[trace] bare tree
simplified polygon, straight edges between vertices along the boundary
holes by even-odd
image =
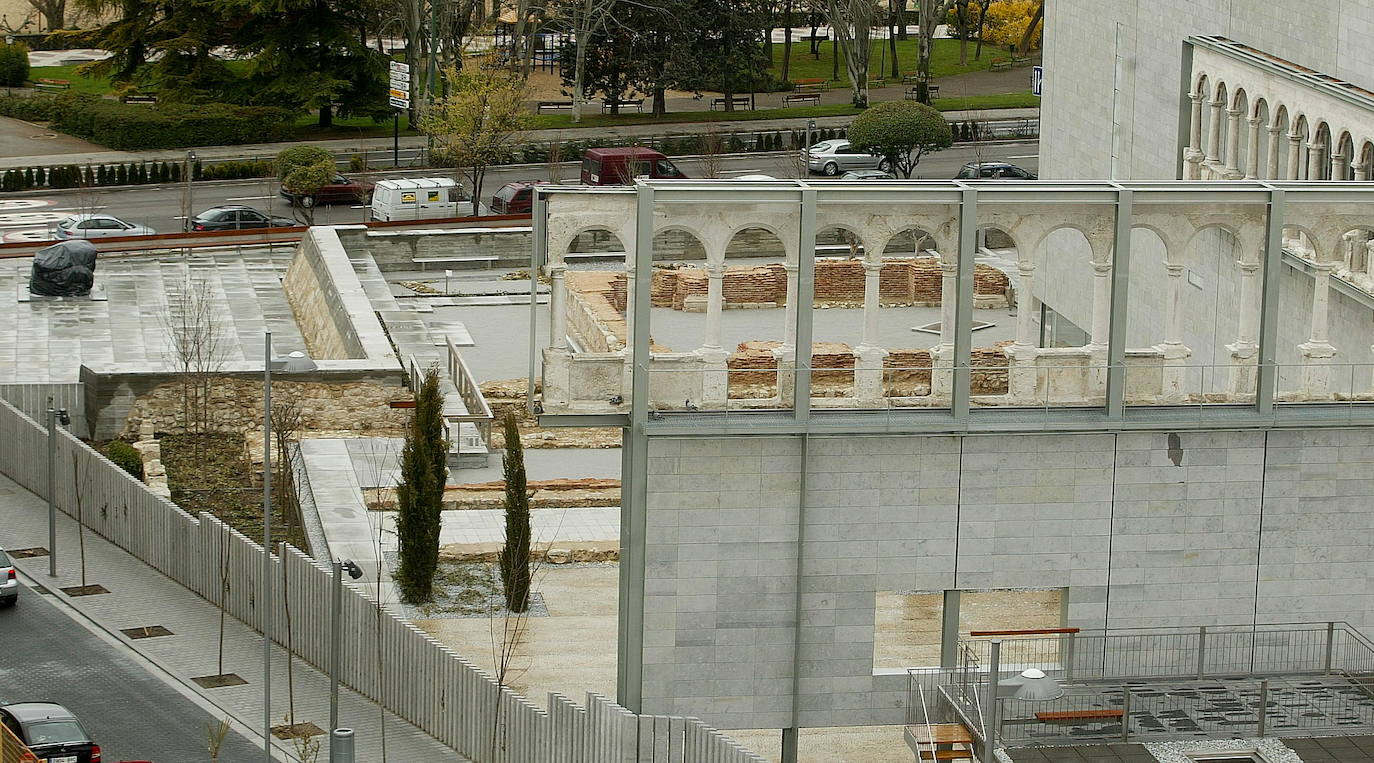
[[[283,520],[288,538],[292,537],[292,531],[301,527],[300,509],[295,480],[298,450],[291,446],[298,440],[304,417],[300,402],[300,388],[293,384],[283,384],[274,398],[271,408],[273,443],[264,443],[264,448],[273,447],[277,473],[275,477],[280,488],[275,493],[277,497],[277,507]]]
[[[718,130],[713,126],[708,126],[701,138],[701,175],[706,178],[720,178],[724,163],[724,140]]]
[[[218,570],[220,579],[219,602],[219,609],[220,613],[217,652],[217,663],[216,676],[223,676],[225,672],[223,663],[227,604],[227,598],[229,591],[229,538],[225,527],[221,526],[219,534],[220,541]]]
[[[79,546],[81,587],[87,586],[86,563],[84,544],[84,516],[82,495],[86,492],[88,467],[83,469],[82,455],[73,450],[72,456],[73,478],[73,495],[76,511]]]
[[[564,171],[563,163],[564,159],[564,145],[561,139],[555,138],[548,145],[546,162],[549,179],[554,184],[560,183],[563,177]]]
[[[866,108],[868,104],[868,76],[871,51],[871,34],[874,17],[874,5],[872,0],[826,0],[826,13],[836,40],[843,54],[847,72],[851,82],[853,105],[858,108]]]
[[[584,91],[587,49],[592,37],[605,29],[612,19],[612,13],[619,0],[560,0],[564,15],[569,21],[572,30],[574,42],[574,80],[572,98],[571,122],[576,123],[580,122],[586,98]]]
[[[194,280],[188,275],[182,284],[170,294],[163,320],[170,344],[170,359],[181,386],[183,427],[188,434],[205,434],[209,429],[212,387],[222,361],[222,333],[211,288],[204,279]]]
[[[65,28],[66,24],[66,0],[28,0],[29,5],[42,15],[49,32]]]

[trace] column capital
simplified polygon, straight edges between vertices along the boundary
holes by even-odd
[[[1094,276],[1106,278],[1110,273],[1113,265],[1109,262],[1092,261],[1091,265],[1094,271]]]
[[[1236,264],[1244,276],[1253,276],[1259,269],[1261,265],[1257,262],[1253,262],[1241,259],[1236,260]]]
[[[1174,278],[1178,278],[1182,276],[1185,269],[1184,265],[1180,263],[1175,263],[1166,261],[1165,266],[1169,277]]]
[[[791,274],[799,272],[800,268],[798,264],[783,262],[782,267],[786,273]]]
[[[949,276],[957,275],[958,267],[957,262],[942,262],[940,264],[942,275]]]
[[[1237,107],[1238,108],[1233,108],[1225,110],[1229,116],[1233,118],[1238,118],[1244,113],[1243,110]]]
[[[1303,137],[1300,133],[1294,133],[1290,132],[1287,136],[1288,140],[1292,143],[1296,145],[1300,145],[1302,141]]]
[[[1324,144],[1319,141],[1314,142],[1308,142],[1306,145],[1309,151],[1320,151],[1324,148]]]
[[[1205,101],[1206,97],[1204,94],[1198,93],[1190,93],[1188,97],[1193,103],[1197,105],[1201,105]]]
[[[724,276],[726,269],[726,267],[723,262],[718,263],[708,262],[705,268],[709,278],[720,278]]]
[[[1272,136],[1277,136],[1283,133],[1283,128],[1276,124],[1267,127],[1268,133]]]
[[[1017,267],[1020,274],[1029,276],[1033,274],[1036,268],[1036,264],[1032,261],[1023,259],[1024,260],[1018,260]]]
[[[863,268],[866,275],[875,275],[881,272],[883,265],[882,261],[876,261],[865,259],[863,262]]]
[[[1253,129],[1257,129],[1264,121],[1257,117],[1249,117],[1246,121]]]
[[[548,263],[545,267],[547,274],[552,278],[562,278],[568,269],[567,265],[562,260]]]

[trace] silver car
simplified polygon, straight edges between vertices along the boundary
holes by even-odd
[[[844,171],[863,169],[877,169],[887,173],[892,170],[891,162],[885,157],[880,157],[853,149],[847,140],[836,139],[816,143],[802,154],[809,171],[834,177]]]
[[[154,235],[156,231],[149,227],[127,222],[111,215],[96,213],[82,213],[66,217],[58,223],[55,232],[55,237],[62,240]]]
[[[9,607],[14,605],[18,602],[19,585],[15,568],[3,550],[0,550],[0,607]]]

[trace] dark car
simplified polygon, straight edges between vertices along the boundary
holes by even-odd
[[[354,181],[337,174],[330,183],[321,187],[316,193],[297,196],[284,189],[279,190],[281,196],[303,207],[313,207],[318,204],[346,203],[355,204],[366,204],[370,202],[374,184],[360,181]]]
[[[290,218],[270,216],[253,208],[240,205],[224,205],[209,209],[194,217],[190,222],[190,230],[198,231],[236,230],[240,229],[259,228],[293,227],[301,224]]]
[[[0,607],[10,607],[15,605],[18,600],[19,584],[17,578],[17,573],[10,560],[2,549],[0,551]]]
[[[964,165],[956,176],[956,179],[1011,179],[1034,180],[1039,178],[1036,174],[1015,165],[1003,162],[973,162]]]
[[[76,716],[64,707],[55,703],[45,702],[24,702],[0,706],[0,722],[18,737],[41,760],[51,763],[102,763],[100,746],[94,743]]]
[[[491,198],[490,207],[492,214],[527,214],[532,212],[532,191],[534,187],[541,185],[549,185],[551,181],[518,181],[504,185]]]

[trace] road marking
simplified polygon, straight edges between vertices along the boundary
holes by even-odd
[[[720,174],[734,174],[738,175],[749,174],[764,174],[762,169],[746,169],[744,170],[722,170]]]
[[[1011,156],[1007,158],[1011,159],[1019,159],[1038,158],[1038,153],[1033,155],[1025,155]]]
[[[6,242],[20,242],[43,241],[51,240],[51,236],[47,228],[31,228],[21,230],[5,232],[0,239]]]
[[[107,208],[104,204],[91,207],[65,208],[55,208],[50,211],[59,212],[65,212],[88,213]]]
[[[233,197],[227,198],[226,201],[262,200],[277,198],[273,195],[267,195],[265,196]]]
[[[34,227],[41,224],[58,222],[68,216],[58,212],[44,211],[46,212],[31,212],[0,214],[0,228]]]
[[[4,211],[24,209],[30,209],[55,205],[57,201],[37,199],[9,199],[0,201],[0,211]]]

